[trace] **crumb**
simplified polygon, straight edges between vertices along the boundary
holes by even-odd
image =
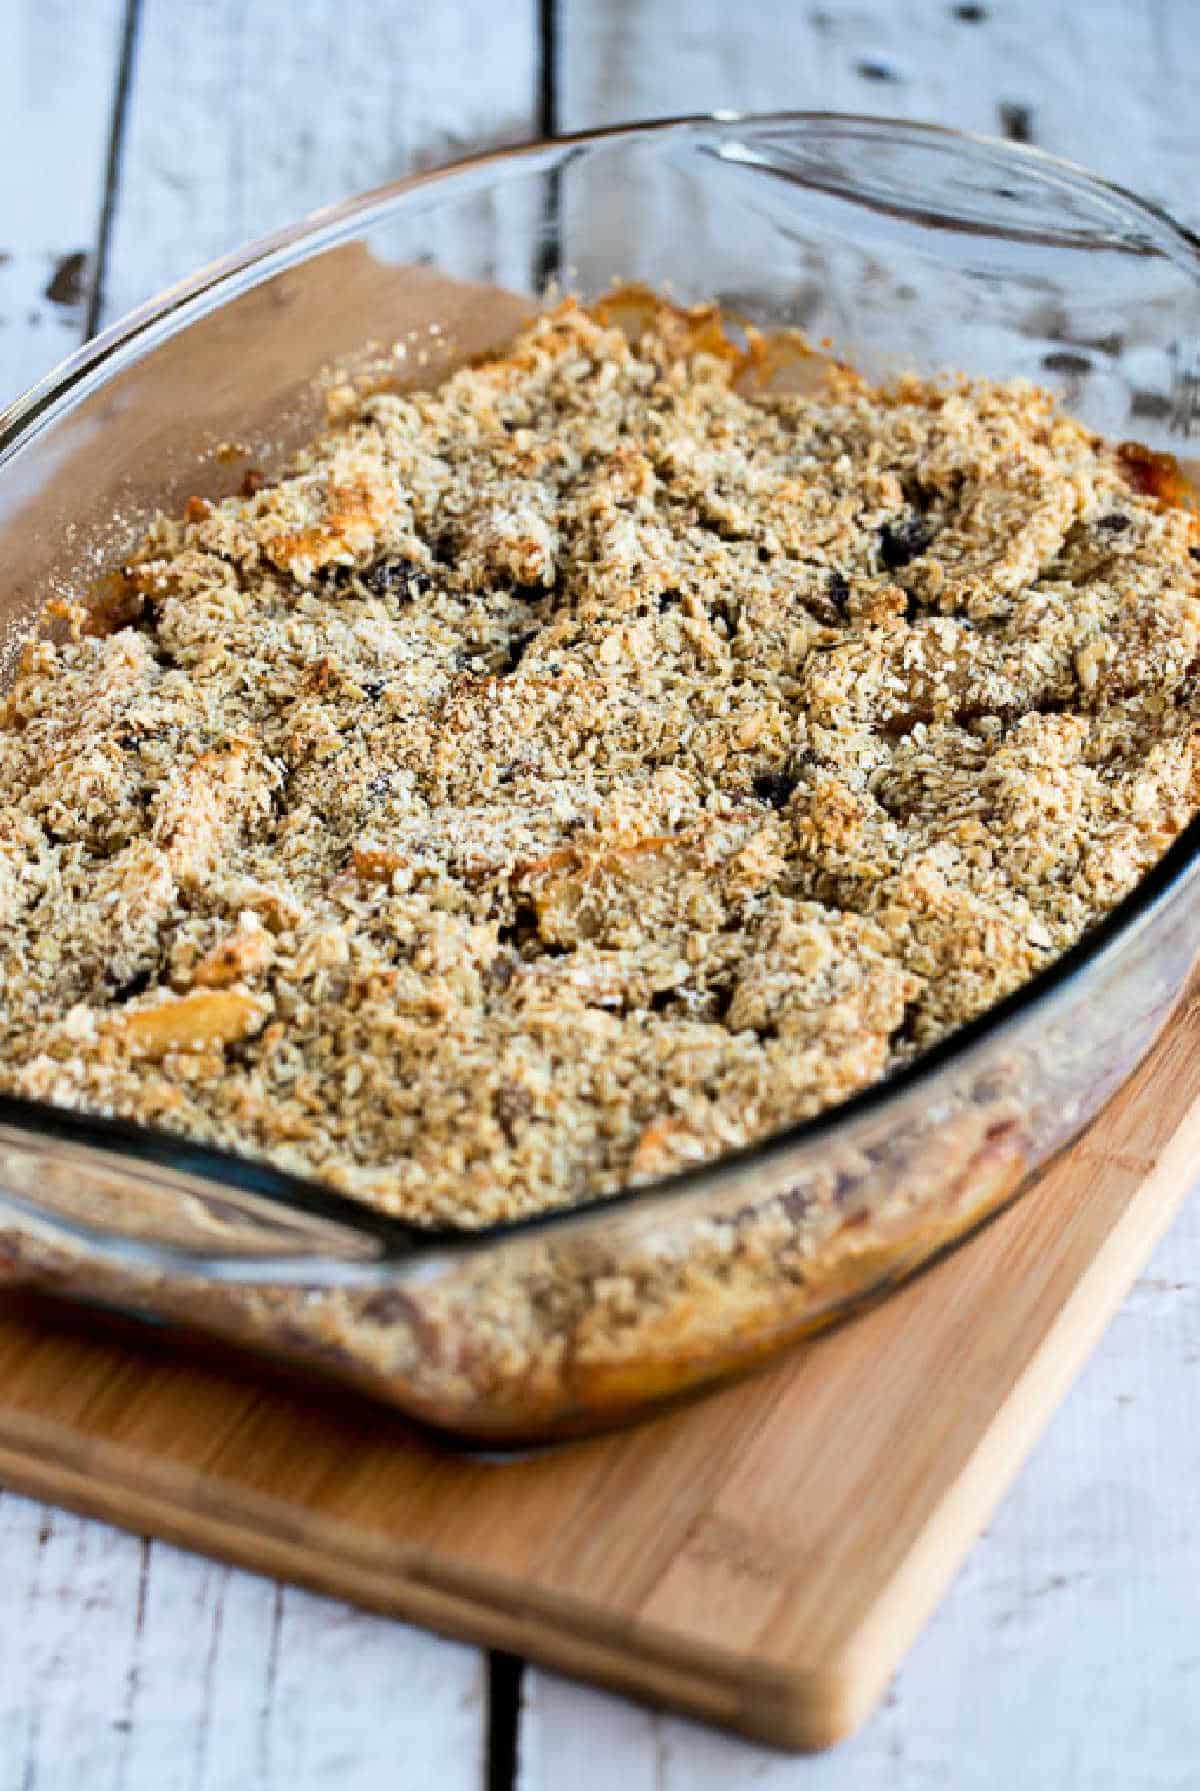
[[[906,380],[881,390],[814,356],[802,391],[739,391],[745,367],[716,314],[614,296],[590,314],[567,301],[534,322],[508,351],[421,393],[336,391],[328,430],[271,483],[251,467],[237,496],[157,520],[86,626],[27,651],[0,723],[0,1088],[163,1127],[269,1161],[408,1219],[474,1226],[570,1204],[718,1156],[840,1102],[965,1023],[1066,950],[1141,878],[1195,813],[1199,607],[1192,519],[1162,458],[1096,441],[1030,385]]]

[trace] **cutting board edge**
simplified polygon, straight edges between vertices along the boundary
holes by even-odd
[[[569,1599],[531,1597],[524,1589],[482,1579],[475,1592],[440,1579],[435,1570],[401,1570],[380,1581],[368,1562],[351,1563],[343,1553],[323,1568],[301,1544],[273,1534],[251,1501],[227,1518],[189,1506],[181,1513],[165,1494],[148,1493],[113,1475],[101,1485],[84,1469],[41,1453],[24,1436],[17,1452],[0,1433],[0,1486],[233,1565],[434,1630],[448,1638],[512,1652],[552,1670],[605,1686],[653,1709],[674,1709],[783,1748],[811,1750],[828,1745],[846,1730],[829,1731],[827,1717],[831,1696],[841,1705],[844,1691],[839,1670],[755,1668],[753,1663],[661,1631],[661,1640],[636,1620],[610,1639],[598,1641],[580,1631],[580,1616]]]
[[[1191,1190],[1178,1161],[1187,1157],[1200,1130],[1200,1097],[1185,1111],[1172,1138],[1073,1287],[1028,1364],[898,1570],[879,1590],[858,1630],[824,1667],[845,1694],[840,1726],[828,1738],[833,1742],[853,1733],[869,1715],[1032,1452]]]

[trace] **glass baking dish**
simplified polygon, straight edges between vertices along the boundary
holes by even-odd
[[[1089,426],[1187,458],[1200,388],[1200,265],[1196,240],[1151,206],[1038,152],[929,127],[841,116],[719,116],[635,126],[486,156],[342,203],[203,272],[109,330],[0,416],[0,676],[6,676],[49,596],[95,594],[154,510],[235,491],[250,463],[270,473],[317,427],[329,384],[363,370],[405,387],[431,383],[466,357],[501,346],[547,290],[593,297],[635,281],[684,302],[710,299],[766,331],[796,326],[869,374],[960,369],[1050,384]],[[1059,964],[889,1080],[753,1149],[584,1208],[473,1232],[419,1231],[259,1164],[157,1132],[0,1099],[0,1279],[200,1329],[339,1378],[461,1437],[507,1442],[585,1431],[749,1364],[889,1287],[1006,1203],[1095,1113],[1147,1051],[1179,997],[1195,955],[1198,822],[1146,880]]]

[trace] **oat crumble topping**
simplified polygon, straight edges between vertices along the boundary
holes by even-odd
[[[31,645],[0,718],[0,1088],[56,1104],[128,1117],[251,1154],[414,1220],[480,1225],[646,1181],[761,1137],[845,1098],[996,1001],[1062,952],[1137,882],[1196,811],[1199,618],[1194,521],[1153,456],[1101,442],[1030,385],[906,380],[881,390],[816,357],[804,393],[771,392],[761,344],[737,354],[711,310],[563,305],[532,323],[508,353],[424,393],[341,393],[332,426],[276,484],[252,476],[242,496],[159,520],[97,611],[71,613],[71,639]]]

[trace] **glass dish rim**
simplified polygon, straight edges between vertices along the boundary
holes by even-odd
[[[425,1226],[386,1215],[322,1183],[278,1168],[268,1161],[193,1141],[163,1129],[0,1093],[0,1132],[21,1134],[33,1144],[59,1144],[187,1176],[210,1186],[215,1197],[236,1189],[280,1210],[328,1222],[374,1240],[386,1263],[446,1253],[475,1255],[506,1241],[577,1229],[624,1210],[669,1208],[734,1174],[769,1170],[774,1162],[930,1086],[950,1064],[970,1057],[1055,1005],[1090,972],[1121,951],[1200,873],[1200,813],[1132,890],[1071,948],[1017,989],[898,1070],[816,1115],[701,1165],[552,1211],[484,1226]],[[864,135],[975,146],[1050,177],[1049,184],[1077,186],[1119,202],[1175,240],[1200,286],[1200,238],[1152,201],[1041,148],[937,124],[866,114],[819,111],[748,112],[719,110],[623,123],[484,151],[347,196],[241,246],[153,296],[81,346],[0,411],[0,470],[66,406],[121,371],[121,353],[193,305],[197,313],[166,334],[176,335],[292,264],[295,250],[329,248],[352,226],[367,227],[398,199],[473,171],[584,147],[713,126],[777,127],[840,126]],[[146,1240],[140,1248],[203,1272],[205,1253]],[[270,1258],[253,1258],[265,1277],[273,1271]]]

